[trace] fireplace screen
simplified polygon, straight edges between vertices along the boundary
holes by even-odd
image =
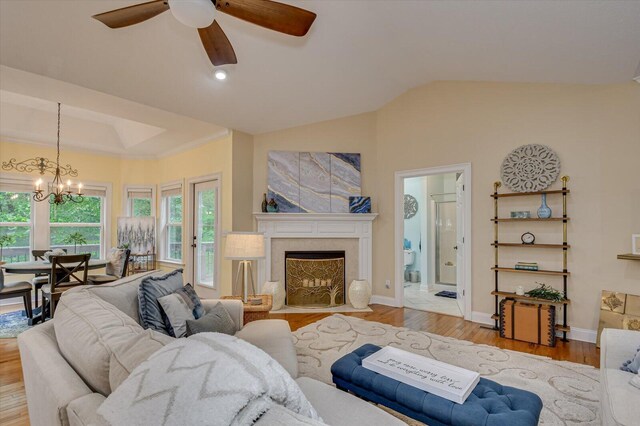
[[[344,301],[345,279],[345,252],[285,252],[285,281],[287,305],[314,308],[320,308],[343,305]]]

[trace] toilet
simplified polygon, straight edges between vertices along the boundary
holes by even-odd
[[[405,282],[409,282],[410,280],[408,268],[414,263],[415,259],[415,250],[406,249],[404,251],[403,249],[404,269],[404,278]]]
[[[411,250],[403,250],[404,254],[404,265],[405,269],[409,266],[413,264],[415,260],[415,251]]]

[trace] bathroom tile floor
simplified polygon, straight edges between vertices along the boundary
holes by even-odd
[[[429,284],[429,291],[420,288],[420,283],[412,283],[406,282],[404,289],[404,306],[409,308],[461,317],[462,315],[455,299],[453,299],[437,296],[434,294],[440,291],[455,291],[455,286],[438,284]]]

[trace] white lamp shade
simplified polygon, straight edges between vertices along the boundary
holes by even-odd
[[[261,259],[265,257],[265,251],[264,234],[260,233],[250,233],[232,232],[227,234],[225,248],[225,258],[233,260],[246,260]]]
[[[168,0],[170,10],[175,18],[184,25],[195,28],[205,28],[211,25],[215,16],[215,8],[211,0]]]

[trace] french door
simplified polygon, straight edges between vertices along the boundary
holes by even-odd
[[[191,246],[192,283],[211,288],[217,289],[217,241],[219,236],[217,227],[218,221],[218,204],[219,181],[214,179],[192,183],[190,204],[192,213],[191,228],[192,241]]]

